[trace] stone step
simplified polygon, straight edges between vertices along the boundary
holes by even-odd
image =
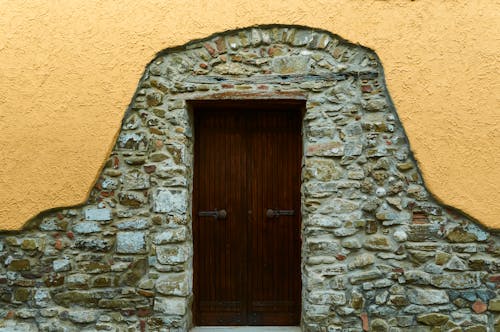
[[[231,331],[242,332],[276,332],[280,331],[285,332],[299,332],[301,331],[300,327],[296,326],[207,326],[203,327],[196,327],[190,330],[193,332],[227,332]]]

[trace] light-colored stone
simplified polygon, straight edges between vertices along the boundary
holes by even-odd
[[[88,234],[101,232],[101,226],[96,222],[92,221],[88,221],[86,222],[80,222],[73,226],[73,230],[75,233],[82,234]]]
[[[187,191],[183,189],[173,189],[161,188],[156,190],[153,196],[153,211],[160,213],[176,213],[181,214],[187,212]]]
[[[159,278],[156,282],[156,290],[160,293],[164,295],[179,296],[188,296],[189,294],[190,288],[188,284],[188,275],[185,273],[168,273],[170,274],[165,274]]]
[[[91,310],[79,310],[77,311],[70,311],[68,314],[69,319],[73,322],[78,323],[83,323],[83,324],[95,322],[96,321],[98,316],[98,312]]]
[[[409,301],[414,304],[425,305],[444,304],[450,302],[447,294],[445,291],[432,289],[418,288],[412,288],[407,291],[407,296]]]
[[[71,263],[69,259],[65,258],[64,259],[54,260],[53,263],[53,268],[54,272],[63,272],[71,270]]]
[[[39,289],[35,291],[34,299],[35,305],[40,308],[43,308],[48,306],[51,298],[49,291],[43,289]]]
[[[348,264],[349,269],[354,269],[367,266],[373,264],[375,260],[375,256],[372,254],[368,253],[364,253],[354,257],[354,259],[350,262]]]
[[[146,238],[145,233],[141,232],[117,232],[116,249],[117,253],[126,253],[131,254],[144,253],[146,249]]]
[[[167,229],[157,235],[154,239],[154,243],[158,245],[181,242],[186,240],[187,234],[187,229],[184,227],[179,227],[181,228],[177,228]]]
[[[327,304],[338,305],[345,305],[347,301],[346,298],[345,292],[341,291],[329,291],[319,290],[317,291],[313,291],[309,294],[308,299],[312,304],[321,305]]]
[[[156,296],[154,304],[154,311],[161,314],[168,315],[183,315],[186,313],[187,303],[187,299],[180,297],[168,297]]]
[[[189,258],[190,252],[188,248],[182,245],[163,245],[161,246],[157,246],[156,250],[157,258],[159,263],[169,265],[183,263]]]
[[[90,208],[89,209],[85,209],[85,219],[89,221],[107,221],[112,219],[112,213],[110,209],[106,209]]]

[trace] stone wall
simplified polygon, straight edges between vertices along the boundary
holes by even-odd
[[[463,215],[436,202],[425,188],[402,128],[384,85],[381,64],[374,53],[362,47],[350,44],[331,34],[300,27],[256,27],[217,35],[159,54],[147,68],[125,118],[115,147],[85,205],[49,211],[32,220],[23,231],[0,235],[0,331],[24,330],[31,331],[185,331],[191,326],[192,278],[191,189],[193,150],[193,131],[189,100],[206,99],[305,99],[307,107],[303,123],[304,150],[302,182],[302,276],[303,284],[302,327],[304,331],[493,331],[500,328],[500,259],[499,238]]]

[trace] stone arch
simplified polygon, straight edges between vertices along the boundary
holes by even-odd
[[[303,284],[302,327],[304,331],[363,329],[416,328],[420,325],[472,326],[497,327],[494,316],[500,305],[498,293],[498,236],[491,234],[460,213],[439,204],[425,188],[402,127],[385,87],[381,65],[374,51],[350,43],[328,32],[305,27],[272,25],[251,27],[219,34],[159,53],[147,67],[125,117],[115,147],[85,205],[51,211],[38,216],[22,231],[0,236],[0,251],[5,263],[0,269],[0,292],[7,316],[47,331],[63,326],[71,330],[83,325],[109,328],[126,326],[155,331],[184,331],[191,326],[192,276],[191,210],[190,205],[193,132],[189,101],[202,99],[305,99],[307,107],[303,122],[304,152],[302,183],[303,248],[302,277]]]

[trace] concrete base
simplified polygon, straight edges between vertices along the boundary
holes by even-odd
[[[210,326],[206,327],[196,327],[191,330],[191,332],[227,332],[231,331],[242,332],[279,332],[277,331],[286,332],[299,332],[301,331],[300,327],[296,326]]]

